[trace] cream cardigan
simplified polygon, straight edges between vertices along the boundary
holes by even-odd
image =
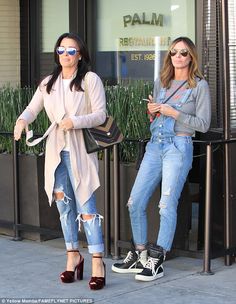
[[[92,194],[100,185],[98,174],[98,162],[96,153],[87,154],[83,139],[82,128],[98,126],[104,122],[106,117],[106,103],[104,87],[101,80],[98,75],[92,72],[88,72],[86,78],[89,98],[91,102],[91,113],[86,115],[85,92],[71,91],[69,87],[65,93],[64,90],[61,73],[51,90],[50,94],[47,93],[45,85],[51,76],[46,77],[38,87],[31,101],[27,107],[19,117],[18,119],[22,119],[26,120],[28,124],[32,123],[36,118],[38,114],[44,107],[49,119],[52,124],[54,122],[59,123],[63,118],[70,117],[72,120],[74,128],[68,131],[69,135],[70,155],[75,187],[75,194],[82,206],[89,199]],[[56,169],[60,162],[60,153],[65,145],[65,139],[64,132],[56,125],[49,134],[46,141],[45,164],[45,189],[51,206],[53,201],[54,175]],[[67,106],[67,115],[65,111],[65,101]],[[81,86],[84,88],[84,79]]]

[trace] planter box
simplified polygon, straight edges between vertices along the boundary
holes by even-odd
[[[44,156],[26,155],[19,155],[19,191],[20,213],[20,224],[32,225],[33,226],[60,231],[60,226],[59,215],[56,207],[54,204],[50,208],[44,189]],[[1,170],[0,175],[0,220],[7,221],[13,223],[14,219],[14,199],[13,176],[13,168],[12,155],[4,154],[0,154],[0,166]],[[21,234],[22,237],[34,240],[43,240],[53,238],[51,235],[41,235],[37,232],[22,231]],[[0,233],[11,235],[14,235],[12,230],[0,227]]]
[[[0,220],[3,220],[10,223],[13,223],[14,219],[14,202],[13,181],[13,169],[12,162],[13,162],[11,154],[0,154]],[[13,235],[13,231],[9,229],[0,227],[0,232],[4,234],[11,235]]]

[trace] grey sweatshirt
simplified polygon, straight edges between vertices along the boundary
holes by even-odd
[[[208,83],[203,79],[197,81],[197,87],[193,88],[186,102],[181,107],[177,109],[180,113],[175,123],[174,130],[177,133],[187,133],[194,136],[195,131],[203,132],[203,133],[207,132],[210,126],[211,118],[211,104],[209,88]],[[171,106],[175,106],[181,99],[185,95],[187,83],[173,96],[166,102]],[[165,98],[166,99],[180,86],[183,81],[173,80],[170,88],[167,90]],[[158,97],[160,92],[161,86],[160,80],[156,79],[154,87],[154,98],[155,102],[158,102]]]

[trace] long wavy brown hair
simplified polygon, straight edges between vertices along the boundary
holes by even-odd
[[[179,42],[181,42],[181,41],[185,43],[190,55],[191,59],[190,64],[189,62],[188,76],[188,80],[187,78],[189,88],[197,87],[196,86],[196,78],[200,78],[200,79],[204,78],[200,70],[199,69],[198,63],[198,59],[196,47],[192,40],[187,37],[179,37],[172,41],[172,42],[170,46],[164,59],[163,67],[162,67],[160,75],[160,79],[163,87],[168,88],[170,87],[171,83],[175,76],[174,66],[172,64],[171,57],[169,53],[172,48]]]

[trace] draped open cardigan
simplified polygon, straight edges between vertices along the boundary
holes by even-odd
[[[74,128],[68,131],[69,135],[70,156],[75,188],[75,194],[82,206],[89,199],[92,194],[100,185],[98,174],[98,162],[96,153],[87,154],[81,128],[88,128],[100,125],[105,121],[106,115],[106,103],[104,87],[101,80],[98,75],[89,71],[86,75],[87,90],[91,106],[91,113],[87,114],[87,109],[85,97],[85,93],[69,89],[64,91],[62,75],[60,74],[53,86],[49,95],[46,91],[46,85],[50,76],[46,77],[41,83],[37,89],[31,101],[18,119],[22,119],[26,120],[28,124],[32,123],[36,118],[39,112],[44,108],[51,123],[55,122],[59,123],[63,118],[70,117],[72,120]],[[65,145],[65,133],[56,125],[49,134],[46,141],[45,164],[45,188],[49,201],[50,206],[53,201],[53,191],[55,179],[54,175],[56,169],[60,162],[60,153],[63,149]],[[84,88],[84,79],[81,86]]]

